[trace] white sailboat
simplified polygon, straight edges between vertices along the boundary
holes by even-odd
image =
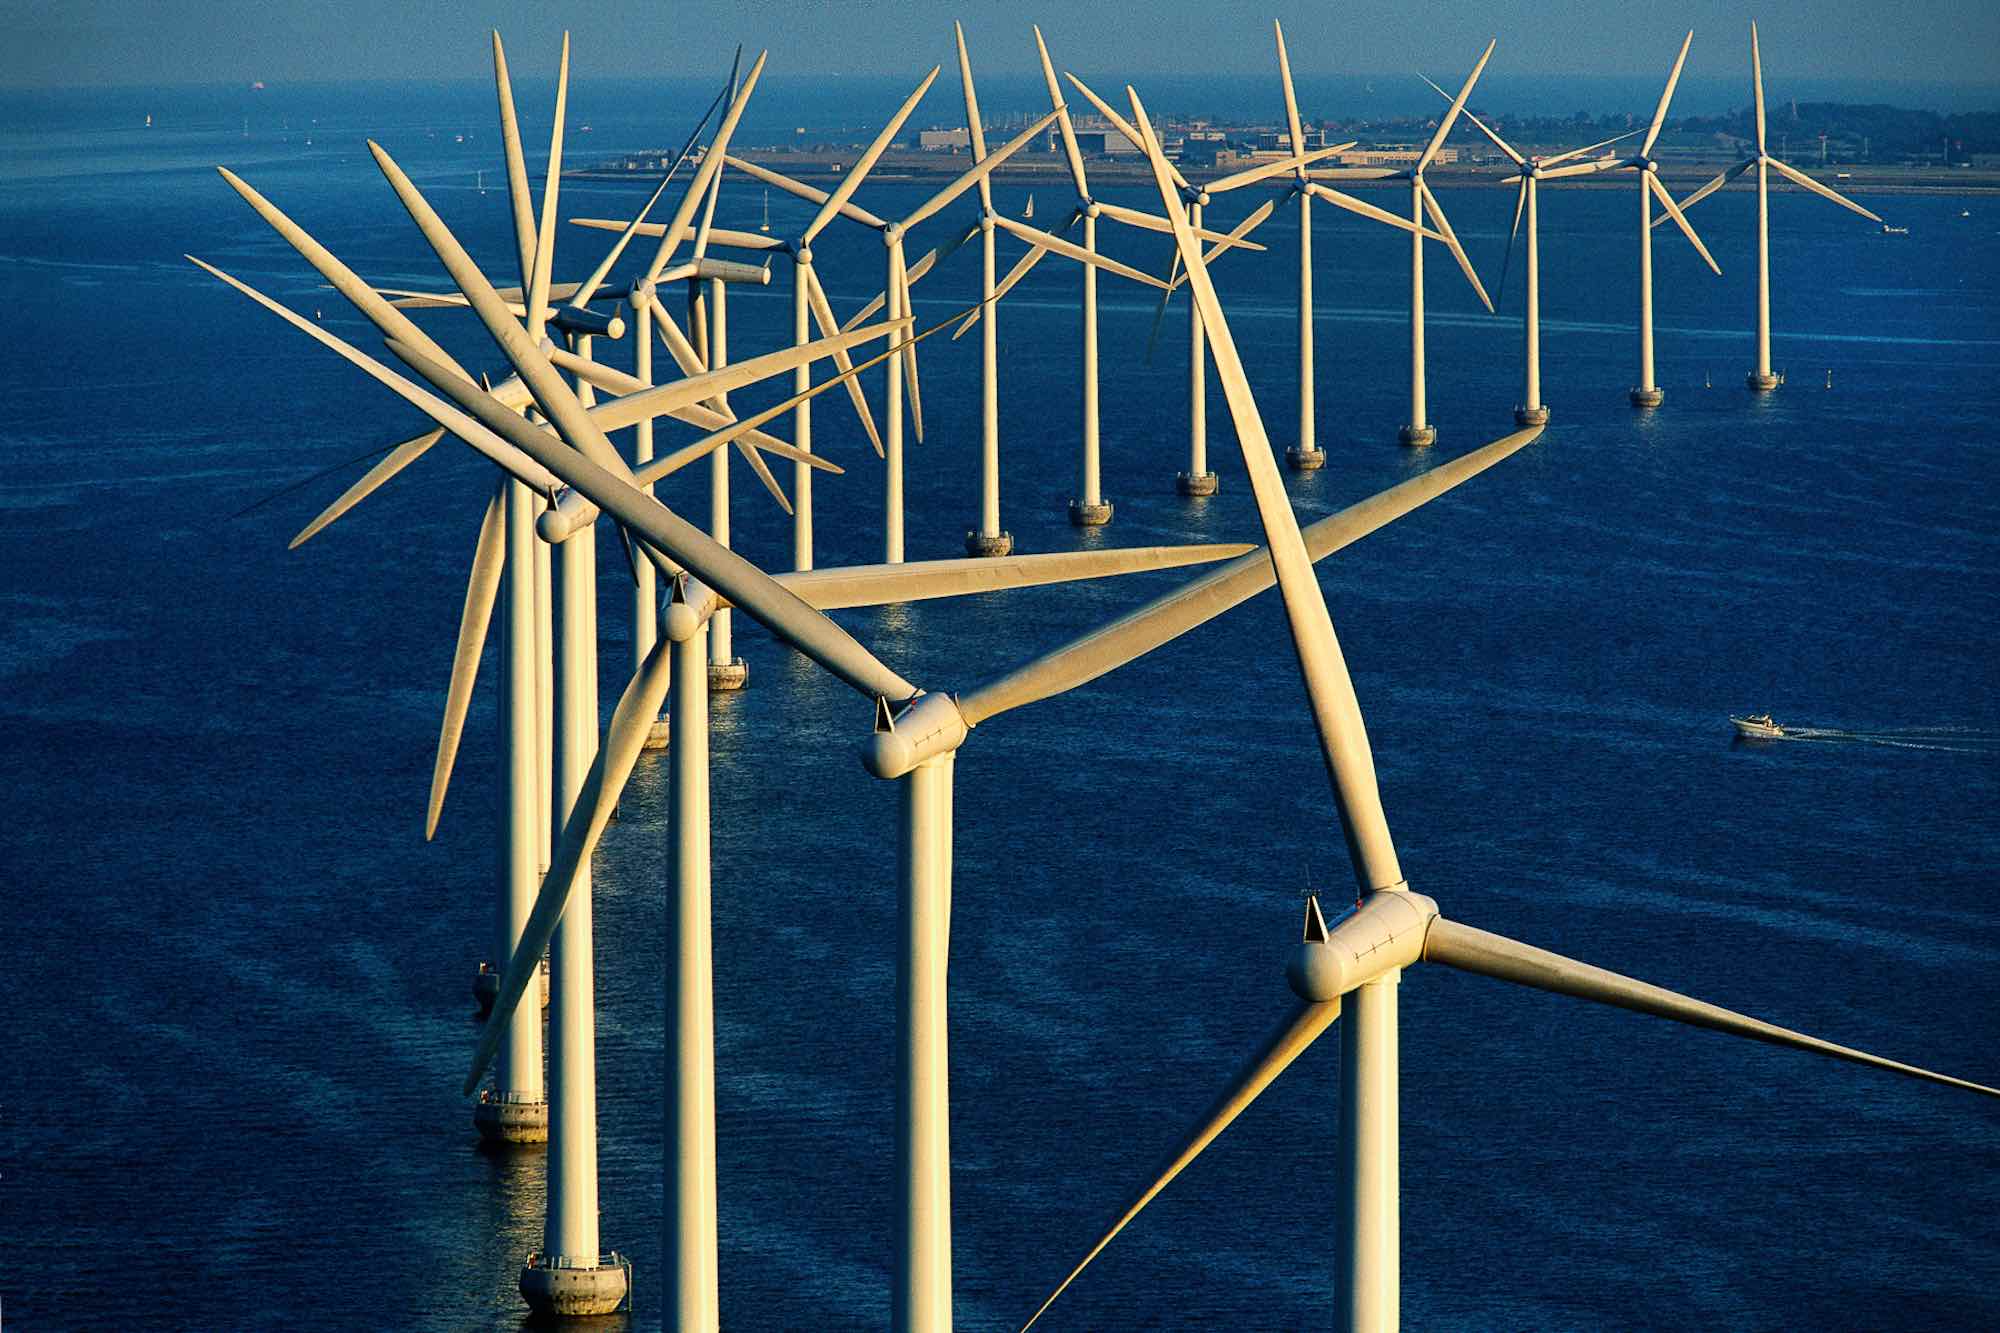
[[[1032,219],[1034,215],[1034,199],[1031,192],[1027,199],[1022,217],[1025,219]]]

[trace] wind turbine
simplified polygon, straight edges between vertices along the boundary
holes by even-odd
[[[1691,43],[1692,33],[1689,29],[1675,61],[1639,151],[1635,155],[1599,169],[1629,169],[1637,172],[1640,180],[1640,337],[1641,383],[1630,391],[1630,400],[1635,407],[1654,408],[1662,403],[1665,395],[1655,379],[1654,352],[1651,228],[1653,221],[1651,209],[1655,197],[1715,274],[1720,275],[1719,267],[1658,178],[1659,163],[1650,155],[1658,138]]]
[[[1439,236],[1447,246],[1488,313],[1494,308],[1435,196],[1424,179],[1424,173],[1438,153],[1497,44],[1497,37],[1485,48],[1429,141],[1408,169],[1345,167],[1322,171],[1324,177],[1343,180],[1408,180],[1411,188],[1411,263],[1410,338],[1411,368],[1409,422],[1398,433],[1403,445],[1421,447],[1435,443],[1436,431],[1428,422],[1425,367],[1423,243],[1426,236]],[[1422,228],[1427,216],[1436,230],[1434,234]]]
[[[1198,242],[1183,229],[1176,237],[1213,339],[1219,369],[1250,474],[1339,817],[1361,892],[1355,910],[1329,930],[1315,900],[1308,903],[1304,936],[1286,971],[1300,1003],[1202,1120],[1188,1142],[1027,1322],[1032,1325],[1105,1245],[1340,1015],[1344,1001],[1352,1004],[1342,1050],[1340,1206],[1342,1242],[1337,1286],[1345,1303],[1345,1327],[1358,1330],[1394,1329],[1400,1314],[1397,1082],[1397,990],[1403,969],[1427,961],[1756,1040],[1814,1052],[2000,1098],[2000,1091],[1823,1041],[1443,918],[1434,900],[1409,890],[1382,808],[1363,718],[1322,593],[1277,472],[1268,439],[1214,287],[1199,266]],[[1163,153],[1149,134],[1148,151],[1157,185],[1171,210],[1176,204]],[[1144,109],[1132,93],[1135,121],[1145,126]]]
[[[1288,195],[1299,200],[1300,250],[1297,319],[1299,421],[1297,441],[1285,451],[1288,464],[1296,470],[1315,470],[1324,465],[1325,453],[1316,444],[1314,319],[1312,277],[1312,200],[1316,197],[1345,210],[1409,231],[1419,252],[1423,237],[1445,241],[1445,232],[1425,229],[1421,209],[1413,223],[1310,179],[1311,163],[1354,146],[1353,142],[1320,148],[1308,154],[1281,23],[1274,19],[1274,32],[1292,156],[1248,169],[1208,184],[1204,191],[1211,196],[1287,174],[1293,176]],[[1421,163],[1413,179],[1420,178]]]
[[[1176,475],[1176,490],[1185,497],[1205,497],[1215,493],[1218,477],[1206,467],[1206,350],[1199,315],[1190,307],[1189,407],[1190,437],[1189,469]],[[1208,254],[1211,259],[1239,244],[1261,251],[1264,247],[1243,242],[1241,238],[1262,224],[1276,208],[1276,202],[1267,200],[1227,234],[1219,235],[1203,228],[1202,208],[1211,201],[1208,191],[1187,181],[1175,167],[1172,176],[1189,204],[1191,225],[1202,239],[1214,241]],[[1065,78],[1136,148],[1143,148],[1140,133],[1078,77],[1066,71]],[[1177,276],[1170,280],[1155,317],[1155,337],[1172,293],[1182,280]],[[1135,210],[1127,210],[1170,228],[1171,224]],[[1178,253],[1173,262],[1178,269]]]
[[[1511,178],[1520,182],[1517,204],[1497,292],[1503,293],[1515,241],[1519,235],[1524,212],[1527,224],[1524,313],[1524,376],[1523,403],[1514,410],[1517,426],[1546,425],[1550,412],[1541,399],[1539,303],[1538,187],[1542,181],[1598,172],[1616,163],[1573,161],[1632,135],[1636,130],[1581,148],[1570,150],[1547,157],[1523,155],[1467,108],[1464,116],[1519,168]],[[1424,81],[1448,101],[1451,95],[1428,78]]]
[[[1684,211],[1737,178],[1754,166],[1757,170],[1757,243],[1758,269],[1756,315],[1756,364],[1746,377],[1747,387],[1756,392],[1770,392],[1784,381],[1771,368],[1770,335],[1768,216],[1768,169],[1774,169],[1800,187],[1824,197],[1879,224],[1881,217],[1768,153],[1766,139],[1766,118],[1757,27],[1753,20],[1751,27],[1755,152],[1682,200],[1680,206]]]
[[[886,270],[884,296],[890,321],[908,316],[911,272],[903,253],[906,233],[985,180],[992,171],[1055,119],[1052,112],[996,151],[980,158],[964,173],[901,219],[887,220],[850,205],[851,198],[939,74],[942,66],[934,66],[822,203],[797,244],[805,250],[835,216],[843,216],[879,231],[885,247]],[[884,549],[886,562],[897,563],[903,560],[903,400],[905,372],[909,378],[912,417],[919,442],[923,439],[914,342],[905,344],[904,355],[887,361],[885,401],[885,502]],[[798,185],[775,173],[752,172],[756,177],[783,189]],[[971,226],[940,251],[947,253],[979,230]],[[872,306],[855,318],[866,317]]]
[[[1021,226],[1006,227],[1032,246],[991,294],[1002,298],[1050,253],[1079,259],[1066,249],[1050,247],[1042,238],[1063,236],[1080,220],[1083,225],[1080,266],[1081,282],[1081,453],[1078,496],[1069,502],[1068,513],[1073,526],[1095,527],[1110,522],[1114,507],[1103,499],[1101,480],[1097,271],[1100,267],[1132,280],[1167,289],[1168,283],[1101,256],[1097,249],[1097,221],[1107,218],[1141,230],[1164,232],[1169,227],[1163,218],[1093,197],[1072,121],[1041,32],[1037,25],[1033,29],[1044,80],[1057,121],[1077,201],[1071,215],[1050,233],[1033,232]],[[952,334],[955,339],[984,317],[990,303],[985,302]],[[1239,239],[1245,228],[1233,240],[1248,249],[1263,250],[1263,246]]]

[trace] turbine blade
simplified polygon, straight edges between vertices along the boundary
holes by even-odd
[[[620,234],[611,249],[586,279],[571,293],[569,305],[580,308],[588,304],[635,235],[642,234],[648,225],[645,220],[672,180],[672,172],[664,176],[642,209],[620,229]],[[577,219],[571,219],[573,225],[577,224]],[[665,234],[662,226],[658,233]],[[560,300],[552,291],[551,296]]]
[[[472,377],[443,349],[406,316],[383,299],[353,271],[256,190],[226,168],[216,168],[226,182],[328,282],[386,336],[398,337],[423,349],[470,383]],[[208,270],[220,276],[219,270]]]
[[[1165,219],[1149,213],[1115,204],[1097,202],[1100,214],[1136,228],[1171,236],[1173,227]],[[1238,248],[1260,252],[1267,249],[1264,245],[1240,240],[1238,232],[1222,233],[1204,228],[1196,231],[1197,236],[1204,241],[1221,243],[1217,249]],[[1211,194],[1216,193],[1216,185],[1207,187]]]
[[[1762,156],[1767,154],[1765,104],[1757,26],[1753,19],[1751,27],[1753,75],[1753,94],[1754,116],[1757,154]]]
[[[1148,125],[1139,96],[1128,86],[1135,124],[1146,137],[1146,151],[1167,216],[1175,222],[1176,240],[1230,411],[1270,553],[1321,748],[1358,880],[1364,888],[1388,889],[1404,882],[1384,816],[1363,720],[1337,637],[1277,467],[1270,443],[1225,316],[1200,256],[1199,243],[1187,228],[1186,213],[1165,169],[1165,155]]]
[[[793,508],[788,498],[763,460],[760,453],[745,441],[738,439],[733,442],[780,508],[789,518],[793,513]]]
[[[645,272],[645,281],[655,281],[672,258],[681,240],[686,236],[696,208],[705,201],[710,182],[726,160],[728,144],[758,83],[768,52],[760,52],[742,86],[736,93],[719,127],[661,239],[661,243]]]
[[[1065,72],[1065,76],[1074,87],[1085,96],[1103,117],[1108,121],[1135,147],[1144,152],[1144,142],[1139,130],[1126,118],[1097,95],[1073,73]],[[1194,188],[1174,165],[1169,164],[1170,177],[1180,189],[1193,192]]]
[[[924,436],[920,381],[914,340],[905,343],[903,350],[905,399],[911,416],[915,442],[922,445]],[[899,322],[905,324],[913,323],[909,274],[903,262],[903,251],[900,242],[891,249],[892,279],[897,286],[900,317]]]
[[[667,413],[686,404],[704,402],[771,377],[791,372],[798,366],[830,355],[835,348],[845,349],[886,336],[909,322],[905,320],[875,324],[803,345],[787,347],[667,384],[644,388],[600,405],[590,414],[601,432],[608,433]]]
[[[1765,1022],[1659,987],[1440,917],[1432,922],[1424,943],[1423,960],[1557,994],[1561,994],[1774,1045],[1788,1047],[2000,1098],[2000,1090],[1843,1046]]]
[[[368,148],[408,212],[517,373],[542,412],[573,447],[587,452],[599,466],[627,479],[631,473],[602,430],[593,425],[574,392],[519,323],[508,313],[487,279],[393,158],[376,141],[368,140]]]
[[[668,692],[673,643],[662,634],[623,693],[551,857],[551,862],[503,977],[493,1007],[480,1036],[462,1092],[470,1097],[493,1059],[526,990],[539,974],[540,961],[565,911],[580,868],[586,865],[611,817]]]
[[[1548,158],[1541,159],[1540,166],[1547,168],[1580,157],[1642,133],[1642,129],[1633,129],[1622,134],[1579,148],[1566,151]]]
[[[1283,89],[1290,140],[1289,147],[1294,156],[1302,155],[1305,151],[1301,121],[1296,99],[1292,75],[1281,23],[1274,19],[1274,29],[1277,53]]]
[[[1649,157],[1663,126],[1668,109],[1691,43],[1692,33],[1691,28],[1685,38],[1676,59],[1638,154],[1642,158]]]
[[[529,337],[539,339],[548,313],[548,290],[552,269],[555,229],[565,125],[569,70],[569,33],[563,35],[550,147],[532,279],[526,301]]]
[[[1211,247],[1203,256],[1203,264],[1208,264],[1229,249],[1240,248],[1255,251],[1264,251],[1266,247],[1242,239],[1271,216],[1277,205],[1278,200],[1268,199],[1228,232],[1223,239]],[[1178,265],[1178,252],[1174,262]]]
[[[1497,43],[1496,37],[1489,44],[1476,63],[1457,96],[1412,170],[1412,174],[1420,176],[1431,162],[1447,137]]]
[[[833,356],[836,368],[844,374],[848,396],[878,458],[885,457],[880,435],[858,378],[850,374],[855,369],[846,349],[837,349]],[[830,338],[838,331],[830,304],[815,270],[808,269],[810,280],[808,297],[814,318],[823,334]]]
[[[684,419],[693,419],[696,412],[707,414],[699,424],[715,429],[715,433],[637,470],[635,480],[641,484],[649,484],[707,455],[715,449],[740,437],[759,448],[838,474],[844,470],[819,455],[807,453],[754,429],[758,426],[788,412],[798,404],[841,382],[852,383],[861,373],[903,351],[900,341],[887,350],[860,364],[849,364],[837,375],[739,422],[724,422],[708,409],[692,408]],[[951,324],[950,318],[912,336],[918,341],[931,336]]]
[[[443,428],[436,428],[396,445],[389,454],[371,467],[297,534],[288,545],[288,550],[296,549],[343,515],[387,481],[429,450],[443,435]]]
[[[1680,201],[1679,206],[1683,212],[1741,176],[1759,160],[1753,157],[1738,163]],[[1667,220],[1670,215],[1663,214],[1653,220],[1652,225],[1657,227]]]
[[[994,224],[1035,246],[1046,249],[1080,263],[1089,264],[1134,281],[1164,290],[1167,285],[1163,280],[1060,238],[1001,215],[993,217]]]
[[[1884,221],[1879,216],[1804,173],[1777,159],[1771,157],[1768,164],[1799,186],[1834,202],[1877,223]]]
[[[1048,553],[995,558],[968,558],[820,569],[775,575],[775,579],[820,611],[970,595],[1193,565],[1234,558],[1256,549],[1245,544],[1207,544]]]
[[[995,288],[994,297],[996,301],[1004,296],[1051,252],[1045,247],[1034,245],[1020,258]],[[969,313],[953,332],[952,339],[957,340],[977,324],[984,314],[985,306],[983,301]],[[1079,207],[1058,231],[1066,231],[1083,215]],[[977,232],[976,224],[970,231]]]
[[[1575,162],[1559,167],[1549,168],[1545,165],[1539,176],[1540,180],[1545,181],[1600,173],[1630,165],[1626,160],[1607,156],[1583,162]]]
[[[938,212],[974,185],[985,181],[991,173],[1056,119],[1057,113],[1052,111],[1043,116],[997,150],[983,158],[902,220],[901,226],[907,231]]]
[[[971,149],[975,160],[985,158],[987,150],[962,24],[955,20],[954,27],[964,104]],[[982,208],[990,212],[992,208],[990,179],[982,176],[978,182]]]
[[[561,438],[540,430],[472,385],[455,383],[442,386],[469,412],[591,500],[598,508],[788,643],[868,698],[903,702],[918,693],[913,685],[883,664],[838,625],[813,610],[762,571],[636,487],[629,478],[595,461],[595,455],[609,449],[593,422],[579,411],[573,397],[550,416]],[[419,350],[397,343],[394,349],[428,378],[446,372]],[[594,436],[590,449],[577,448],[577,439]]]
[[[1130,1204],[1021,1328],[1025,1333],[1119,1233],[1336,1020],[1341,1010],[1338,999],[1318,1004],[1303,1004],[1273,1033],[1219,1099],[1197,1123],[1186,1144],[1170,1158],[1158,1176]]]
[[[1442,242],[1444,238],[1441,233],[1421,228],[1409,219],[1382,209],[1358,198],[1332,189],[1314,180],[1306,184],[1305,189],[1315,197],[1343,209],[1408,232],[1421,231],[1425,237]]]
[[[657,334],[685,376],[694,376],[707,373],[706,361],[681,329],[678,322],[662,301],[655,295],[650,300]]]
[[[852,167],[844,175],[835,189],[801,235],[800,245],[808,245],[853,193],[892,141],[940,72],[941,66],[934,66]]]
[[[1276,578],[1268,553],[1260,548],[1159,597],[1119,619],[1095,629],[963,695],[958,705],[969,726],[1085,684],[1216,618],[1270,587]],[[1314,563],[1384,527],[1518,451],[1541,435],[1540,427],[1521,430],[1385,490],[1305,528],[1303,535],[1307,554]]]
[[[1474,113],[1465,109],[1462,114],[1488,139],[1518,166],[1527,166],[1526,159]],[[1419,73],[1419,77],[1448,103],[1452,101],[1452,95],[1426,76]]]
[[[824,205],[831,196],[826,192],[760,165],[734,156],[729,156],[724,159],[727,166],[766,184],[812,203]],[[839,210],[840,215],[878,230],[888,227],[887,221],[849,201],[842,204]]]
[[[521,288],[525,293],[532,279],[536,246],[536,228],[508,67],[500,35],[496,29],[492,33],[493,57],[509,197],[514,224]]]
[[[455,761],[505,563],[504,508],[507,482],[503,479],[488,504],[480,527],[463,607],[432,777],[425,827],[425,841],[433,839]]]
[[[1066,159],[1079,200],[1089,199],[1089,193],[1083,160],[1076,140],[1072,118],[1069,113],[1050,59],[1039,25],[1032,24],[1040,62],[1053,109],[1061,113],[1058,122]]]
[[[537,492],[545,494],[560,484],[551,473],[478,423],[325,330],[318,323],[304,319],[261,292],[191,255],[188,260],[232,287],[348,360]],[[474,387],[456,367],[434,360],[446,376],[470,389]]]
[[[1520,228],[1529,191],[1534,187],[1534,179],[1524,172],[1521,177],[1521,185],[1517,195],[1517,202],[1507,247],[1504,255],[1502,274],[1495,293],[1504,295],[1505,284],[1511,265],[1511,256]]]
[[[1655,174],[1648,172],[1643,175],[1646,185],[1710,268],[1719,276],[1720,270],[1716,262]]]
[[[580,293],[573,303],[579,306],[586,305],[635,234],[662,237],[669,233],[664,225],[647,223],[645,219],[686,160],[702,130],[730,93],[726,85],[718,93],[688,136],[644,208],[627,224],[608,223],[600,221],[571,219],[573,225],[598,226],[623,232],[613,249],[585,283],[579,286]]]
[[[1489,313],[1493,313],[1493,305],[1468,258],[1450,226],[1441,207],[1423,176],[1416,176],[1416,181],[1427,213],[1470,284]]]

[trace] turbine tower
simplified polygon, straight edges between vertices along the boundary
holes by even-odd
[[[1320,174],[1329,178],[1347,180],[1408,180],[1411,190],[1410,389],[1409,421],[1399,431],[1399,441],[1406,446],[1425,447],[1435,442],[1436,432],[1428,419],[1425,360],[1423,240],[1429,235],[1442,239],[1487,311],[1492,313],[1492,303],[1423,175],[1441,148],[1497,44],[1497,38],[1489,41],[1436,130],[1409,168],[1334,168]],[[1427,217],[1436,233],[1423,229]]]
[[[1768,209],[1768,171],[1774,169],[1800,187],[1828,199],[1879,224],[1883,221],[1879,216],[1767,152],[1766,115],[1757,28],[1754,20],[1751,25],[1752,81],[1756,151],[1681,201],[1683,211],[1755,167],[1757,171],[1757,229],[1756,362],[1746,377],[1746,385],[1755,392],[1769,392],[1782,383],[1782,377],[1772,371],[1770,348]]]
[[[1259,1051],[1155,1182],[1143,1190],[1030,1320],[1031,1326],[1106,1244],[1350,1005],[1342,1047],[1340,1213],[1342,1235],[1336,1286],[1345,1306],[1343,1326],[1353,1330],[1394,1330],[1400,1317],[1397,989],[1404,969],[1424,961],[1871,1066],[2000,1098],[2000,1091],[1838,1046],[1445,919],[1434,901],[1410,890],[1386,822],[1364,722],[1320,586],[1272,456],[1271,446],[1213,286],[1199,266],[1198,243],[1185,228],[1176,235],[1195,299],[1201,304],[1249,473],[1338,815],[1361,892],[1354,912],[1329,930],[1314,900],[1307,905],[1305,937],[1286,971],[1301,1004]],[[1171,211],[1178,211],[1163,152],[1149,131],[1148,152],[1157,186]],[[1149,129],[1136,92],[1131,94],[1135,123]]]

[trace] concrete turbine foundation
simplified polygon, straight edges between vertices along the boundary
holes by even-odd
[[[614,1252],[599,1256],[596,1265],[582,1267],[538,1253],[531,1255],[519,1278],[519,1291],[534,1313],[546,1317],[587,1317],[614,1313],[629,1303],[631,1265],[623,1256]]]
[[[1100,526],[1109,522],[1113,514],[1113,507],[1109,502],[1087,503],[1081,500],[1072,499],[1068,506],[1069,519],[1073,526],[1084,527]]]
[[[1217,475],[1212,472],[1192,473],[1184,471],[1177,474],[1176,489],[1180,495],[1188,497],[1205,497],[1215,495],[1217,488]]]
[[[990,535],[969,531],[966,535],[965,547],[968,555],[974,557],[1001,557],[1011,554],[1013,547],[1013,539],[1010,533],[1003,531]]]
[[[1549,420],[1549,409],[1545,406],[1533,408],[1519,407],[1515,409],[1514,416],[1517,426],[1525,428],[1546,425]]]

